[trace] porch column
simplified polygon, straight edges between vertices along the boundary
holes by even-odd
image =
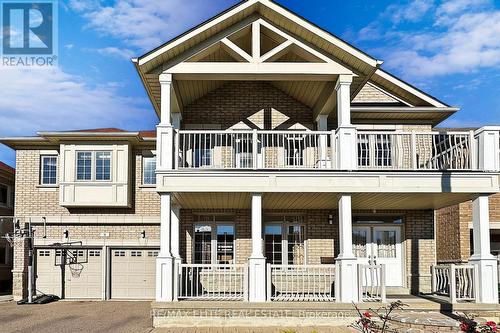
[[[156,301],[163,302],[169,302],[173,300],[173,258],[171,252],[171,219],[172,214],[171,209],[171,193],[161,193],[160,196],[161,205],[160,220],[160,252],[156,261]]]
[[[323,169],[332,167],[328,165],[328,146],[327,141],[328,143],[328,138],[326,134],[320,136],[319,141],[319,153],[320,163],[319,168]],[[321,114],[316,117],[317,127],[317,131],[328,131],[328,115]]]
[[[172,87],[172,75],[164,73],[159,76],[161,91],[161,117],[159,125],[157,125],[157,170],[159,171],[173,169],[173,153],[174,131],[172,123],[171,103]]]
[[[479,303],[498,304],[498,282],[497,259],[491,254],[490,249],[489,206],[488,195],[481,195],[473,201],[473,230],[474,252],[468,262],[475,265],[477,281],[476,302]]]
[[[173,259],[173,266],[174,264],[173,273],[173,300],[177,302],[178,292],[178,278],[180,266],[182,262],[180,255],[179,237],[180,211],[180,207],[176,205],[172,205],[171,212],[171,252]]]
[[[339,75],[335,88],[337,92],[337,115],[338,121],[337,138],[337,168],[341,170],[357,170],[356,145],[356,128],[351,123],[350,94],[350,86],[352,82],[352,75]]]
[[[266,260],[263,254],[262,237],[262,194],[252,194],[251,228],[252,230],[252,253],[249,259],[249,302],[264,302],[266,299]]]
[[[489,126],[481,128],[475,132],[475,136],[478,143],[478,164],[477,166],[479,170],[490,171],[500,171],[500,146],[499,141],[500,131],[500,127],[494,127]]]
[[[357,259],[354,255],[352,249],[352,199],[351,195],[345,194],[340,197],[338,204],[339,214],[339,229],[340,251],[339,255],[336,259],[339,264],[339,276],[336,282],[339,284],[339,288],[336,288],[337,295],[336,296],[338,302],[343,303],[359,302],[358,288]]]

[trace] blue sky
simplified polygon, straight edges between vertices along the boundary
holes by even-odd
[[[157,119],[129,58],[142,54],[237,2],[233,0],[119,0],[111,1],[89,0],[59,2],[59,67],[49,69],[0,69],[0,137],[33,135],[40,130],[63,130],[105,127],[118,127],[131,130],[154,128]],[[375,57],[385,61],[383,68],[448,103],[463,108],[442,126],[474,126],[500,124],[500,1],[488,0],[410,0],[406,1],[362,0],[341,1],[333,0],[278,0],[282,4]],[[0,160],[15,166],[14,152],[0,144]]]

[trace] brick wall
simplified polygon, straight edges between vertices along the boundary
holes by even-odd
[[[220,129],[227,129],[239,124],[239,126],[245,125],[253,129],[287,129],[297,124],[310,129],[314,128],[313,114],[310,109],[277,88],[265,82],[255,81],[231,81],[186,106],[183,112],[183,126],[188,127],[193,124],[220,125]]]
[[[434,211],[426,210],[424,211],[382,211],[377,213],[383,216],[391,215],[403,217],[405,222],[403,228],[402,243],[406,268],[405,273],[407,286],[414,293],[430,291],[431,283],[430,266],[436,263],[436,248],[434,236]],[[331,259],[337,256],[339,251],[338,219],[337,210],[317,210],[295,211],[265,211],[263,216],[276,215],[293,215],[302,216],[306,229],[306,258],[308,264],[314,264],[329,263]],[[221,214],[232,217],[236,230],[236,263],[245,264],[251,252],[251,210],[186,210],[182,209],[181,213],[180,238],[181,256],[185,262],[191,263],[193,259],[192,254],[192,244],[194,225],[198,220],[200,215],[217,215]],[[364,211],[354,211],[353,214],[373,215],[373,213]],[[328,215],[333,215],[333,225],[328,223]]]
[[[58,188],[39,188],[40,150],[34,149],[25,150],[17,150],[16,155],[17,173],[16,171],[15,216],[23,221],[28,221],[29,217],[37,217],[33,222],[40,221],[39,217],[44,216],[53,218],[59,216],[67,217],[72,216],[77,222],[79,217],[85,217],[88,223],[53,224],[48,217],[47,239],[63,240],[62,236],[65,229],[69,231],[69,241],[100,239],[100,233],[109,233],[109,239],[126,240],[137,240],[141,231],[145,230],[148,237],[158,240],[159,236],[159,224],[148,225],[142,223],[142,217],[158,217],[160,213],[160,201],[159,196],[154,189],[142,188],[142,150],[134,150],[131,172],[133,176],[131,181],[132,203],[131,208],[66,208],[59,205],[59,193]],[[14,251],[13,284],[13,292],[16,299],[26,295],[27,257],[27,246],[15,246]],[[101,224],[97,225],[99,217],[126,217],[130,223],[124,224]],[[43,236],[41,225],[37,225],[37,239]]]
[[[469,226],[472,222],[472,201],[468,201],[457,205],[455,205],[438,210],[436,215],[437,243],[437,260],[440,262],[463,262],[468,261],[471,253],[470,244],[470,230]],[[490,216],[490,222],[500,222],[500,193],[490,196],[489,200]]]

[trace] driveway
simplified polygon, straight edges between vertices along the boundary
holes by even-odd
[[[8,333],[52,333],[56,332],[60,333],[71,332],[99,333],[103,332],[110,333],[123,332],[142,333],[148,332],[155,333],[281,333],[288,330],[277,328],[187,328],[165,329],[153,329],[150,314],[151,302],[130,302],[102,301],[94,302],[61,301],[43,305],[17,305],[13,302],[0,303],[0,333]],[[337,328],[305,328],[293,329],[298,333],[327,333],[352,331],[338,326]]]
[[[60,301],[43,305],[18,305],[13,302],[0,303],[0,332],[31,332],[43,333],[66,332],[84,332],[88,333],[105,332],[135,332],[140,333],[153,331],[152,320],[150,316],[150,310],[151,302],[82,302]]]

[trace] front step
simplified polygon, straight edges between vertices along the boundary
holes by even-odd
[[[354,322],[359,318],[352,304],[345,304],[330,302],[274,302],[260,303],[238,302],[223,302],[180,301],[182,302],[161,303],[153,302],[152,307],[153,327],[160,327],[288,327],[292,326],[301,327],[326,327],[341,326],[345,327]],[[481,317],[496,318],[500,317],[500,305],[487,305],[467,303],[461,304],[447,305],[446,312],[451,314],[455,311],[473,313]],[[434,312],[438,313],[444,309],[442,304],[423,299],[419,301],[412,300],[410,304],[411,310],[393,313],[404,319],[409,312]],[[377,309],[384,304],[378,303],[363,303],[357,305],[361,311],[372,309]],[[422,318],[428,318],[425,314]]]

